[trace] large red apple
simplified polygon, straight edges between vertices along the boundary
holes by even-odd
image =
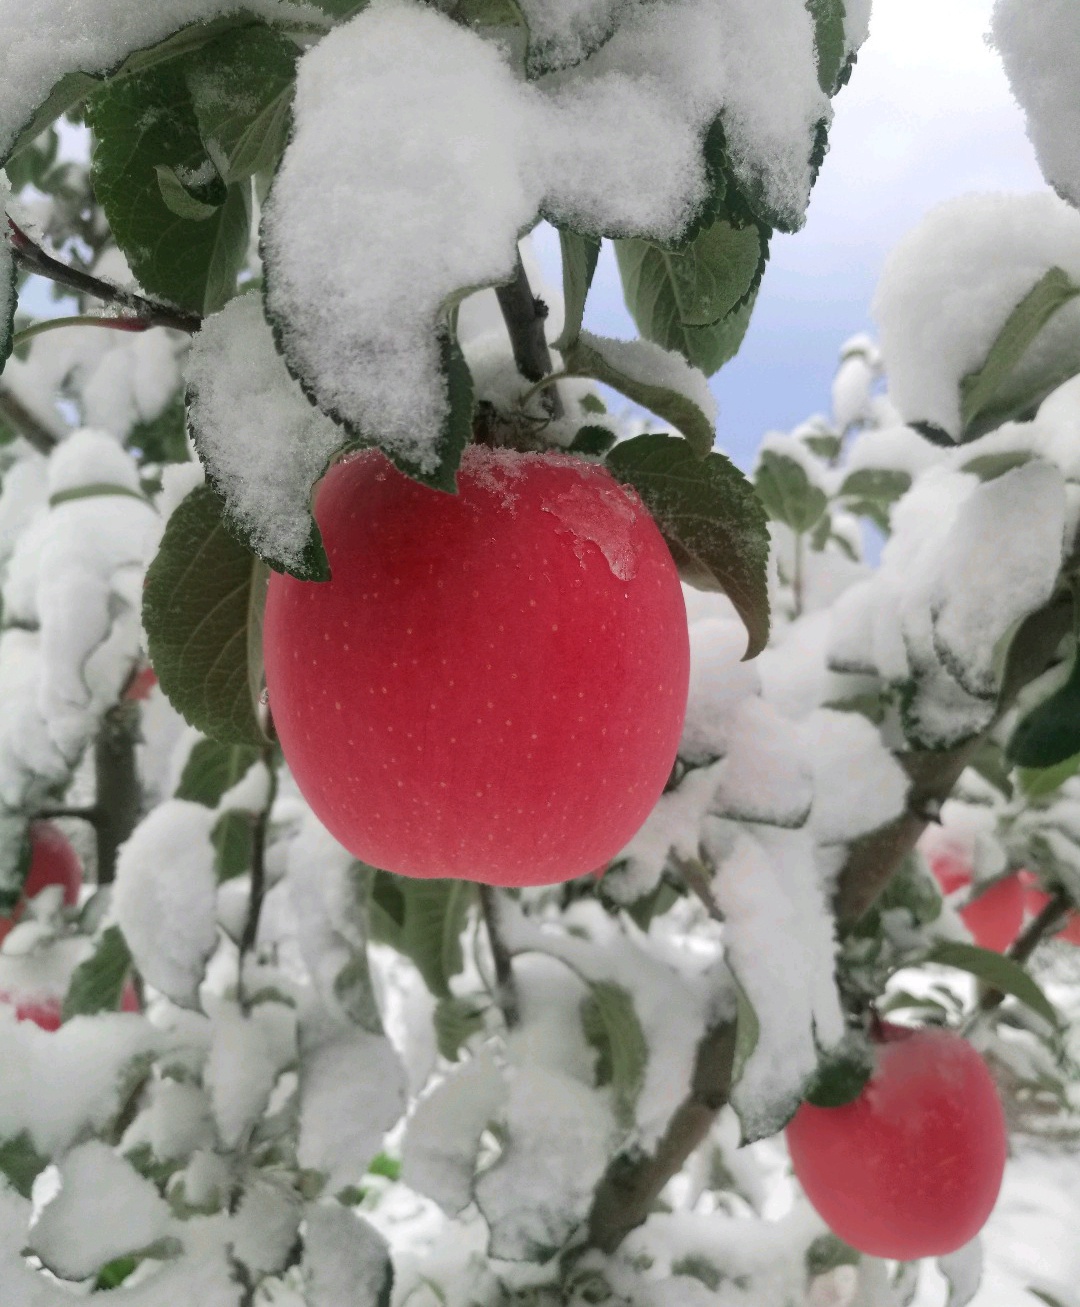
[[[958,1035],[944,1030],[907,1030],[887,1026],[877,1051],[875,1070],[858,1098],[845,1106],[822,1108],[804,1102],[787,1129],[787,1140],[796,1176],[819,1215],[842,1240],[868,1255],[905,1260],[946,1254],[964,1245],[981,1229],[995,1204],[1002,1180],[1007,1150],[1004,1114],[990,1072],[980,1055]]]
[[[82,866],[78,856],[67,838],[56,826],[44,821],[32,822],[29,828],[31,859],[21,899],[10,917],[0,917],[0,941],[2,941],[22,916],[27,902],[52,885],[62,886],[64,903],[68,906],[74,906],[78,900],[83,878]]]
[[[378,452],[368,450],[333,467],[318,489],[315,509],[334,577],[327,583],[310,583],[274,574],[265,613],[264,644],[270,707],[286,759],[301,790],[326,827],[357,857],[376,867],[417,877],[458,877],[515,886],[559,882],[594,870],[618,853],[650,813],[671,771],[685,713],[689,664],[687,621],[677,571],[660,533],[638,498],[598,465],[567,455],[523,454],[474,446],[465,451],[454,496],[406,479]]]

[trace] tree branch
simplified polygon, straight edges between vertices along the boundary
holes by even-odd
[[[1021,965],[1027,962],[1044,939],[1054,934],[1064,922],[1071,905],[1071,899],[1064,890],[1058,890],[1017,937],[1007,951],[1007,957]],[[983,1013],[994,1011],[1004,1000],[1006,994],[994,988],[989,988],[979,997],[978,1012]]]
[[[252,850],[251,881],[247,915],[238,948],[238,993],[243,996],[243,972],[245,957],[255,948],[266,889],[265,857],[270,817],[276,796],[277,781],[273,763],[273,745],[268,745],[263,749],[262,762],[266,769],[268,778],[268,789],[264,805],[255,816],[252,832]]]
[[[136,746],[139,736],[139,714],[137,704],[123,700],[106,712],[94,745],[94,759],[96,779],[95,828],[97,852],[97,882],[108,885],[114,879],[118,850],[131,834],[139,818],[142,797],[136,763]]]
[[[192,334],[201,329],[201,317],[124,289],[112,283],[64,263],[41,248],[13,221],[9,218],[9,240],[16,257],[27,270],[76,291],[129,310],[143,327],[162,326]]]
[[[515,363],[522,376],[534,383],[542,382],[552,374],[552,361],[546,338],[544,325],[548,312],[545,302],[534,296],[521,259],[518,254],[513,280],[494,289],[511,341]],[[552,418],[562,417],[563,410],[557,391],[553,387],[545,392],[545,403]]]
[[[736,1030],[733,1021],[709,1029],[699,1044],[690,1092],[674,1114],[653,1155],[642,1158],[619,1156],[608,1167],[597,1188],[588,1222],[589,1244],[607,1253],[613,1252],[628,1234],[647,1218],[663,1188],[707,1137],[719,1111],[728,1101],[735,1048]]]
[[[30,411],[16,395],[7,386],[0,386],[0,417],[10,423],[27,442],[43,455],[48,456],[60,441],[62,437],[59,431],[51,429],[43,420]]]
[[[520,1013],[512,965],[512,957],[499,932],[498,904],[494,887],[482,883],[478,887],[480,904],[494,963],[496,983],[496,999],[502,1011],[508,1028],[512,1028],[518,1024]]]

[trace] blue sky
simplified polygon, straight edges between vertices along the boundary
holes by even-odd
[[[869,308],[883,260],[894,242],[937,202],[971,191],[1037,189],[1044,185],[998,58],[985,42],[993,0],[874,0],[871,32],[848,87],[837,97],[830,152],[813,195],[805,229],[792,236],[777,236],[749,332],[738,356],[713,379],[720,406],[718,445],[747,466],[762,434],[769,429],[789,429],[810,414],[828,409],[829,389],[840,344],[854,333],[874,330]],[[598,333],[625,337],[636,334],[622,301],[614,259],[606,249],[590,295],[585,324]],[[541,240],[538,251],[548,276],[558,284],[557,245]]]

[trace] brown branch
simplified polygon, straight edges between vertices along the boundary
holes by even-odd
[[[16,258],[27,270],[78,292],[128,309],[144,327],[162,326],[192,334],[200,329],[202,321],[198,315],[185,312],[167,304],[152,300],[69,265],[49,254],[32,240],[16,223],[9,218],[9,239]],[[126,329],[139,329],[129,324]]]
[[[496,999],[502,1012],[508,1028],[512,1028],[518,1024],[520,1013],[512,965],[512,957],[501,936],[499,929],[498,906],[495,888],[486,884],[479,884],[479,900],[492,954],[495,971],[496,987]]]
[[[497,299],[510,337],[515,363],[521,375],[531,382],[541,382],[552,374],[552,361],[545,334],[545,321],[549,312],[544,301],[534,296],[519,254],[512,281],[495,288]],[[544,400],[550,414],[554,419],[563,415],[561,401],[553,384],[545,393]]]
[[[48,456],[62,438],[60,431],[51,429],[47,423],[32,412],[7,386],[0,388],[0,417],[9,422],[26,441],[39,452]]]
[[[699,1044],[690,1092],[674,1113],[654,1153],[641,1159],[620,1155],[610,1165],[597,1188],[588,1222],[589,1244],[608,1253],[613,1252],[631,1231],[644,1222],[668,1181],[677,1174],[696,1149],[705,1141],[720,1110],[728,1102],[735,1047],[735,1024],[731,1022],[710,1029]]]

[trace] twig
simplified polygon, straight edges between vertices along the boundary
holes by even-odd
[[[8,421],[29,444],[42,454],[48,456],[62,438],[61,432],[52,430],[44,421],[29,410],[8,387],[0,387],[0,417]]]
[[[151,324],[144,318],[131,316],[71,315],[40,320],[14,334],[12,341],[13,348],[16,348],[33,338],[49,331],[69,327],[96,327],[138,333],[148,330]]]
[[[499,910],[494,887],[481,883],[478,888],[480,904],[494,963],[496,984],[496,999],[501,1009],[508,1028],[512,1028],[518,1024],[520,1014],[511,956],[499,932]]]
[[[147,326],[162,326],[192,334],[201,329],[201,317],[124,289],[112,283],[64,263],[41,248],[13,221],[9,218],[9,239],[16,257],[29,271],[81,293],[128,309]]]
[[[1021,966],[1029,960],[1043,940],[1054,934],[1063,923],[1071,905],[1070,896],[1063,890],[1058,890],[1028,924],[1007,951],[1007,956]],[[1004,1000],[1006,994],[995,988],[989,988],[981,995],[978,1005],[978,1013],[985,1013],[995,1010]]]
[[[545,303],[533,295],[520,255],[517,258],[513,280],[496,288],[496,295],[510,338],[516,366],[526,380],[547,385],[552,363],[544,326],[548,311]],[[551,416],[556,419],[564,414],[557,390],[552,387],[544,394],[544,402]]]
[[[267,745],[263,751],[262,762],[268,772],[268,791],[264,805],[255,817],[252,830],[252,848],[251,881],[247,916],[239,944],[238,973],[238,992],[243,996],[243,970],[246,957],[255,947],[266,888],[265,856],[270,815],[276,796],[276,775],[273,765],[273,745]]]
[[[707,1137],[718,1113],[728,1101],[735,1048],[735,1023],[725,1023],[707,1031],[698,1048],[690,1092],[675,1112],[653,1155],[640,1158],[617,1156],[599,1182],[588,1221],[589,1242],[593,1246],[611,1254],[628,1234],[647,1218],[663,1188]]]

